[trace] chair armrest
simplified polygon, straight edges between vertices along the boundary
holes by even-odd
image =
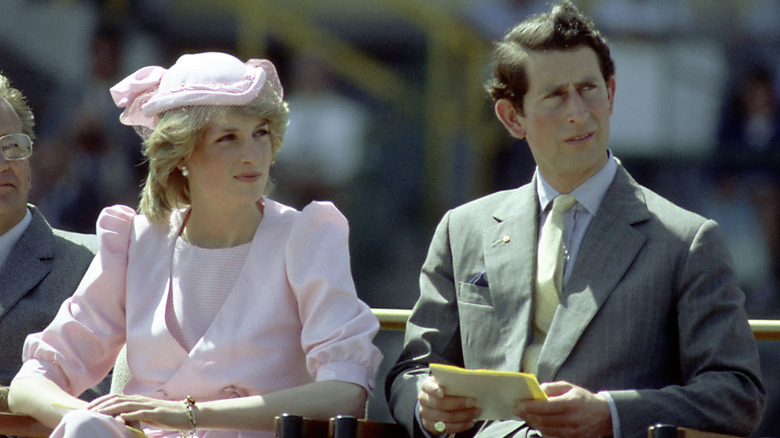
[[[0,386],[0,412],[6,412],[10,413],[10,409],[8,403],[8,399],[9,389],[11,389],[7,386]]]
[[[406,432],[399,424],[387,422],[374,421],[370,420],[358,419],[356,421],[355,435],[345,436],[343,438],[399,438],[407,436]],[[341,438],[336,435],[333,426],[339,419],[348,419],[348,417],[339,417],[330,419],[331,430],[330,431],[334,438]]]
[[[405,430],[399,425],[395,423],[373,421],[344,416],[332,418],[328,421],[310,419],[288,414],[284,414],[275,418],[275,429],[277,438],[328,438],[335,435],[341,438],[398,438],[407,436]],[[342,428],[338,435],[334,429],[337,423]]]
[[[657,424],[648,428],[648,438],[741,438],[736,436],[703,431],[694,429],[665,424]]]
[[[5,435],[29,438],[44,438],[48,437],[52,430],[31,417],[24,415],[13,414],[12,413],[0,413],[0,435]]]

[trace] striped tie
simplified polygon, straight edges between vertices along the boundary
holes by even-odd
[[[534,296],[533,335],[532,343],[526,347],[522,367],[524,372],[536,374],[540,352],[558,306],[562,289],[563,255],[563,215],[577,200],[569,194],[562,194],[554,199],[551,211],[545,221],[541,230],[537,255],[537,271],[535,292]]]

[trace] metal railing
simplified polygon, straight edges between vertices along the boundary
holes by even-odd
[[[379,320],[381,328],[385,330],[404,330],[406,322],[411,314],[411,310],[405,309],[398,309],[376,308],[372,310],[374,314]],[[780,320],[754,320],[749,321],[754,337],[758,340],[765,340],[776,341],[780,340]]]
[[[780,320],[750,320],[749,322],[755,338],[758,340],[773,340],[775,341],[780,340]]]

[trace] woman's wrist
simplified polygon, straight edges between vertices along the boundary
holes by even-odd
[[[195,434],[197,423],[197,408],[195,399],[188,395],[182,402],[184,404],[190,427],[187,433],[180,431],[180,437],[183,438],[187,437],[191,438],[195,436]]]

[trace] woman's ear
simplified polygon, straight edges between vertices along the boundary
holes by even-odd
[[[513,137],[520,139],[524,139],[526,135],[526,132],[524,128],[522,115],[517,107],[509,99],[503,98],[497,100],[495,104],[495,113],[504,126]]]
[[[176,167],[181,173],[184,177],[188,177],[189,175],[189,171],[183,158],[177,163]]]

